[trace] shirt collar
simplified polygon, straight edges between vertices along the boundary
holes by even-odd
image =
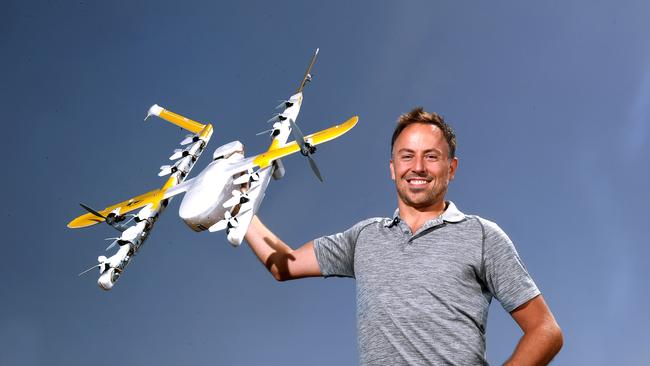
[[[446,201],[447,207],[445,211],[437,218],[428,221],[441,219],[442,221],[452,223],[457,223],[463,220],[465,216],[456,206],[452,201]],[[395,209],[392,219],[387,219],[383,226],[387,227],[391,227],[401,221],[399,214],[399,209]]]
[[[441,216],[442,220],[448,222],[453,223],[457,223],[463,220],[464,220],[465,216],[455,205],[452,201],[446,201],[448,202],[448,206]]]

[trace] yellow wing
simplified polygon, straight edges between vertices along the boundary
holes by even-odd
[[[334,139],[346,133],[356,125],[358,121],[358,116],[354,116],[343,123],[315,133],[310,135],[305,136],[305,140],[312,145],[317,145]],[[279,147],[273,147],[253,159],[253,163],[261,168],[266,168],[275,160],[300,151],[300,147],[294,140],[286,145]]]
[[[149,204],[153,205],[152,209],[157,209],[163,199],[165,199],[164,195],[167,190],[178,183],[177,177],[171,176],[165,183],[162,188],[153,190],[130,199],[108,207],[98,212],[105,217],[113,211],[119,208],[119,213],[124,214],[143,207]],[[104,221],[105,220],[91,213],[87,213],[76,218],[69,222],[67,226],[70,228],[80,228],[90,226]]]
[[[160,203],[164,198],[165,191],[169,188],[179,183],[177,177],[170,177],[162,188],[151,191],[117,204],[108,207],[98,212],[105,217],[113,211],[119,208],[119,213],[124,214],[153,203],[154,208],[157,208]],[[165,109],[155,104],[149,110],[146,118],[154,115],[196,134],[205,141],[209,140],[213,132],[213,128],[212,124],[205,125]],[[66,225],[70,228],[80,228],[90,226],[105,221],[105,220],[91,213],[87,213],[76,218]]]
[[[101,215],[106,216],[115,210],[119,208],[119,213],[124,214],[140,208],[150,204],[158,205],[163,198],[164,190],[162,189],[156,189],[138,196],[111,206],[107,207],[99,212]],[[91,213],[87,213],[72,220],[67,226],[70,228],[80,228],[90,226],[104,221],[105,220]]]
[[[173,112],[154,104],[148,111],[146,119],[153,115],[157,116],[169,122],[189,131],[197,134],[204,130],[206,126],[203,124]]]

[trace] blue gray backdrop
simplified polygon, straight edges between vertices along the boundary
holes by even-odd
[[[463,210],[496,221],[510,234],[565,333],[565,345],[555,365],[637,365],[650,363],[648,242],[650,82],[650,5],[645,1],[486,2],[408,1],[403,2],[165,1],[79,1],[3,1],[0,16],[3,194],[0,282],[0,365],[306,365],[354,365],[357,361],[353,281],[348,279],[312,279],[276,284],[246,246],[232,249],[222,234],[192,233],[177,216],[179,200],[173,201],[148,241],[111,293],[97,288],[96,273],[78,279],[77,273],[95,263],[113,232],[106,226],[70,231],[65,223],[82,212],[78,201],[100,208],[162,185],[156,173],[185,133],[159,120],[141,122],[149,106],[156,103],[197,120],[212,122],[216,128],[208,152],[196,169],[206,166],[213,148],[238,138],[252,155],[266,148],[269,138],[254,134],[265,129],[276,104],[295,90],[314,48],[321,48],[299,121],[305,133],[315,131],[359,114],[361,123],[350,133],[319,148],[316,158],[326,181],[321,185],[300,156],[285,158],[286,178],[270,185],[259,216],[293,247],[318,236],[342,230],[365,217],[390,215],[397,204],[388,168],[390,134],[397,115],[419,105],[444,115],[457,131],[461,164],[448,196]],[[509,357],[521,332],[496,301],[492,306],[488,327],[488,359],[495,365]]]

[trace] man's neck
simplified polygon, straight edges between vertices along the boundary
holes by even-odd
[[[446,202],[443,200],[432,205],[422,208],[417,208],[407,205],[400,201],[398,201],[398,206],[400,214],[400,218],[410,227],[412,233],[416,232],[429,220],[439,217],[446,209]]]

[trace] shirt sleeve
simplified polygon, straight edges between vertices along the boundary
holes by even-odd
[[[499,226],[487,220],[481,220],[484,229],[483,244],[483,261],[485,281],[489,290],[508,313],[540,294],[540,292],[518,254],[511,240]]]
[[[314,240],[314,251],[321,270],[321,274],[325,277],[330,277],[334,276],[341,277],[355,277],[354,270],[354,258],[356,242],[363,228],[374,222],[378,222],[380,219],[369,219],[358,223],[347,230],[336,234],[320,237]]]

